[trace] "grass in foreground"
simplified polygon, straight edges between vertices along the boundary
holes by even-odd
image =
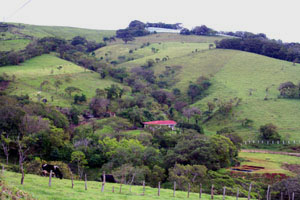
[[[283,163],[284,164],[300,164],[300,159],[299,157],[284,155],[273,154],[259,153],[252,153],[240,152],[238,156],[246,160],[240,164],[243,165],[249,165],[263,167],[266,169],[259,170],[252,173],[281,173],[285,174],[289,176],[293,176],[296,175],[292,172],[282,168]]]
[[[20,185],[21,174],[5,171],[4,178],[7,185],[23,191],[29,194],[34,198],[43,200],[46,199],[67,200],[74,199],[90,199],[121,200],[134,200],[177,199],[187,199],[187,192],[180,191],[176,191],[176,198],[173,197],[173,191],[168,189],[161,189],[160,196],[157,196],[157,189],[155,188],[146,187],[145,192],[145,196],[142,196],[143,187],[139,186],[132,186],[131,193],[128,185],[123,185],[121,195],[119,192],[119,184],[106,183],[105,187],[105,191],[101,194],[101,182],[88,181],[87,184],[88,190],[85,190],[84,183],[83,181],[74,181],[74,189],[71,188],[71,181],[66,179],[61,180],[59,179],[53,178],[51,187],[48,186],[48,178],[27,174],[25,177],[24,185]],[[193,200],[199,199],[198,194],[194,193],[190,193],[190,197],[189,199]],[[210,199],[210,195],[206,194],[202,194],[202,199]],[[223,199],[221,195],[214,196],[216,200]],[[227,196],[226,200],[236,199],[232,197]],[[112,193],[112,188],[113,186],[116,192]]]

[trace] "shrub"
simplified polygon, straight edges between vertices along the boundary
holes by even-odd
[[[269,140],[280,140],[281,138],[281,137],[277,131],[277,127],[274,124],[270,123],[265,125],[264,125],[260,127],[259,132],[260,130],[260,136],[262,139]]]

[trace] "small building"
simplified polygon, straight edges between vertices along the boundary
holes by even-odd
[[[170,120],[162,120],[158,121],[153,121],[147,122],[143,122],[145,128],[149,127],[150,126],[159,126],[159,127],[163,126],[167,126],[173,130],[174,130],[177,123],[177,122]]]

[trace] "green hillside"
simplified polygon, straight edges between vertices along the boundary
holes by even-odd
[[[147,36],[142,39],[126,44],[114,44],[100,49],[95,52],[97,56],[106,58],[109,61],[120,60],[120,55],[123,60],[118,66],[130,68],[143,65],[148,59],[154,59],[158,58],[161,60],[154,67],[155,73],[158,74],[164,70],[166,66],[182,66],[182,68],[177,76],[178,81],[172,88],[178,88],[182,91],[186,91],[190,81],[196,81],[199,76],[205,76],[210,77],[212,84],[205,98],[193,104],[198,107],[203,111],[207,111],[207,102],[217,99],[225,101],[236,97],[242,99],[240,105],[234,109],[234,116],[228,116],[225,118],[216,117],[209,121],[205,126],[208,133],[214,133],[224,127],[230,127],[236,129],[240,132],[244,139],[253,139],[258,133],[259,126],[269,123],[275,124],[286,140],[300,140],[300,127],[296,120],[300,117],[299,111],[298,100],[288,99],[278,99],[279,92],[277,88],[282,83],[288,80],[298,84],[300,72],[299,64],[293,65],[293,63],[267,57],[251,53],[233,50],[212,49],[208,49],[211,41],[219,38],[208,40],[201,38],[198,42],[191,40],[188,42],[174,42],[152,41],[159,43],[154,43],[139,49],[139,45],[151,40],[154,36]],[[245,118],[255,121],[251,128],[244,128],[240,125]],[[162,57],[169,57],[167,61],[161,61]],[[124,61],[128,58],[134,58],[134,60]],[[153,48],[158,50],[158,52],[152,52]],[[134,53],[128,53],[131,48]],[[248,95],[251,90],[253,95]]]
[[[92,41],[101,42],[103,41],[103,37],[109,37],[115,35],[115,30],[98,30],[79,28],[70,27],[52,26],[43,26],[23,24],[15,23],[11,23],[15,27],[10,27],[8,31],[2,32],[0,30],[0,51],[6,51],[13,50],[17,51],[25,48],[27,44],[29,44],[31,39],[35,38],[52,37],[56,37],[64,39],[69,40],[76,36],[80,36],[84,37],[88,40]]]
[[[36,199],[55,199],[59,200],[82,199],[103,199],[107,200],[122,199],[146,200],[157,199],[187,199],[187,192],[181,191],[176,191],[176,198],[173,197],[173,191],[168,189],[161,189],[159,198],[157,195],[157,189],[148,187],[148,185],[145,189],[145,194],[146,195],[142,196],[143,189],[142,186],[132,186],[131,191],[129,185],[123,185],[121,195],[119,192],[120,185],[118,184],[106,183],[104,193],[101,193],[101,182],[89,181],[87,183],[88,191],[85,190],[84,182],[75,180],[73,190],[71,187],[71,180],[64,179],[62,180],[54,178],[52,180],[52,185],[50,188],[48,185],[49,179],[47,178],[28,174],[26,175],[24,185],[20,185],[19,183],[21,176],[21,174],[6,171],[4,176],[4,180],[6,184],[10,187],[23,191],[29,194]],[[190,199],[199,199],[199,194],[195,193],[190,193]],[[202,199],[210,199],[210,194],[202,194]],[[215,195],[213,199],[221,199],[224,198],[220,195]],[[228,196],[225,198],[228,200],[236,198]],[[112,187],[114,187],[115,192],[112,194]],[[245,199],[244,197],[239,199]]]
[[[44,98],[48,100],[50,104],[61,106],[70,107],[74,97],[67,96],[64,91],[66,87],[73,86],[83,90],[78,94],[85,94],[88,99],[94,96],[96,88],[103,89],[108,87],[112,84],[116,83],[108,79],[100,79],[99,74],[89,70],[87,70],[70,62],[61,59],[53,55],[43,55],[29,60],[18,66],[6,66],[0,68],[0,74],[5,73],[11,77],[15,75],[15,81],[11,83],[6,91],[12,95],[24,95],[28,94],[33,101],[37,101],[37,97],[38,93]],[[55,80],[59,80],[63,83],[57,91],[54,85]],[[50,83],[40,90],[40,85],[43,81],[47,81]],[[63,68],[58,69],[59,65]],[[53,96],[53,101],[52,103],[51,96]]]
[[[233,50],[209,49],[209,45],[223,37],[182,36],[177,34],[161,33],[137,38],[133,41],[125,44],[120,40],[110,43],[106,46],[95,51],[96,57],[109,63],[114,62],[120,67],[126,67],[129,72],[132,67],[141,66],[150,59],[155,60],[154,70],[157,75],[163,71],[166,66],[182,66],[176,78],[176,84],[171,88],[178,88],[185,93],[191,81],[196,81],[199,76],[205,76],[211,79],[212,84],[205,98],[195,103],[203,112],[207,110],[207,103],[217,99],[225,101],[236,97],[242,100],[239,106],[234,108],[234,116],[221,117],[217,115],[204,125],[208,134],[214,133],[224,127],[230,127],[236,129],[246,139],[253,139],[258,133],[259,126],[268,123],[274,123],[278,128],[284,139],[295,140],[300,140],[300,127],[296,120],[300,117],[299,107],[297,100],[287,99],[278,99],[279,92],[277,89],[280,83],[291,81],[298,84],[300,72],[299,64],[295,66],[291,63],[255,54]],[[41,82],[48,80],[53,84],[54,80],[71,77],[71,83],[66,83],[55,93],[54,87],[42,92],[43,96],[48,99],[54,97],[53,105],[68,106],[72,99],[62,95],[65,88],[72,85],[81,89],[88,98],[92,97],[96,88],[105,88],[114,82],[108,79],[100,80],[98,74],[84,70],[79,67],[50,55],[44,55],[24,63],[22,67],[9,66],[0,68],[0,73],[4,72],[16,75],[17,82],[10,85],[9,94],[29,94],[31,98],[35,99]],[[90,30],[78,29],[70,35],[67,31],[73,29],[62,27],[55,29],[48,27],[25,25],[24,31],[38,37],[46,36],[50,34],[57,36],[70,38],[81,33],[90,39],[97,38],[92,33],[101,33]],[[253,127],[248,128],[241,127],[241,122],[246,118],[254,121]],[[19,43],[2,46],[2,48],[10,48],[14,44],[19,49],[27,40],[19,40]],[[72,66],[57,71],[58,65]],[[40,68],[45,65],[47,70]],[[248,95],[251,90],[252,95]],[[53,68],[53,74],[50,73]],[[268,87],[268,93],[265,92]]]

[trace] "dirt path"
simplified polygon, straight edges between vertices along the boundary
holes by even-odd
[[[241,152],[252,153],[264,153],[275,154],[286,155],[300,157],[300,153],[296,153],[284,152],[272,151],[266,150],[262,150],[246,149],[242,149]]]

